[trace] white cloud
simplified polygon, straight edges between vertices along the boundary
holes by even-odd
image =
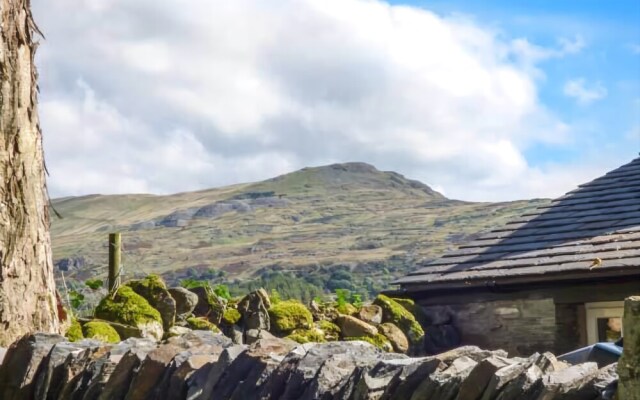
[[[563,88],[563,92],[566,96],[574,98],[580,104],[587,105],[597,100],[599,100],[607,96],[607,90],[600,81],[588,88],[585,79],[581,78],[577,78],[566,82]]]
[[[553,172],[533,169],[523,156],[527,145],[566,142],[569,128],[542,105],[537,97],[535,64],[545,59],[573,54],[585,46],[581,38],[559,40],[557,49],[544,49],[524,39],[513,40],[462,18],[446,18],[422,9],[370,0],[240,0],[230,1],[193,0],[187,6],[177,0],[155,1],[35,0],[36,18],[47,37],[38,55],[41,76],[42,122],[51,177],[50,186],[54,195],[140,191],[163,192],[192,190],[241,181],[262,179],[306,166],[339,161],[365,161],[387,170],[394,170],[444,188],[451,197],[470,199],[499,198],[519,198],[552,194],[545,185],[519,185],[534,174],[542,179]]]

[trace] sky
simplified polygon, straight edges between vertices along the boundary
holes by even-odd
[[[561,0],[509,1],[246,0],[55,0],[33,0],[34,17],[44,35],[37,53],[40,94],[39,110],[49,176],[49,192],[54,197],[91,194],[142,193],[166,194],[261,180],[302,168],[358,160],[422,181],[451,198],[476,201],[500,201],[546,197],[556,197],[637,157],[640,150],[640,1]]]

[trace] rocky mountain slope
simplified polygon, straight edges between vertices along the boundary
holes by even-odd
[[[54,258],[59,270],[64,270],[71,283],[106,275],[107,251],[107,232],[123,231],[125,273],[129,278],[153,272],[160,274],[171,283],[187,278],[222,282],[234,287],[244,286],[243,290],[266,285],[302,298],[340,287],[368,294],[376,292],[423,260],[433,259],[446,250],[545,202],[537,200],[502,203],[474,203],[451,200],[422,183],[408,179],[394,172],[383,172],[363,163],[348,163],[305,169],[264,181],[201,191],[162,196],[150,195],[94,195],[56,199],[52,204],[63,218],[53,220],[52,230]]]

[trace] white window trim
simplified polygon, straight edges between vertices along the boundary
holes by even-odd
[[[588,344],[591,345],[598,342],[598,337],[597,318],[612,317],[623,317],[624,307],[624,301],[618,301],[616,302],[601,302],[587,303],[585,304],[586,314],[586,323]]]

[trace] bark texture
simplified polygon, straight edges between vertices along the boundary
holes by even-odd
[[[58,332],[61,328],[58,320],[49,231],[49,216],[46,189],[42,141],[37,112],[37,74],[34,64],[34,56],[37,45],[32,38],[36,29],[31,14],[29,0],[0,0],[0,187],[0,346],[6,346],[24,334],[35,331]]]

